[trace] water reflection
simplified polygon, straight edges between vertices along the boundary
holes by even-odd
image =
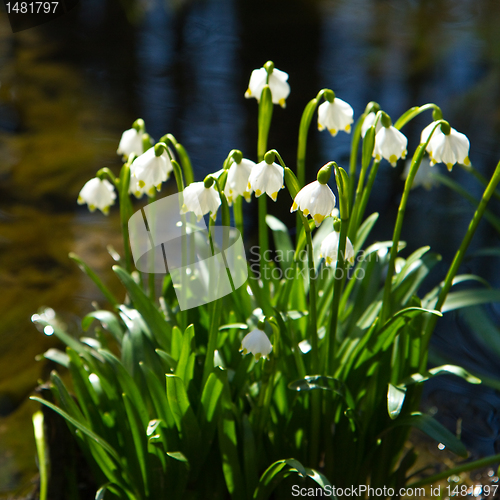
[[[255,158],[257,102],[243,99],[251,70],[272,58],[279,69],[289,72],[292,91],[285,110],[275,108],[269,146],[278,149],[289,166],[294,167],[298,125],[304,105],[323,87],[331,87],[360,114],[369,100],[377,100],[394,118],[411,105],[434,101],[441,105],[447,119],[472,140],[471,161],[487,175],[499,159],[500,4],[492,0],[385,1],[365,0],[212,0],[175,3],[159,1],[129,3],[133,8],[125,14],[121,2],[89,0],[66,16],[47,25],[12,35],[5,17],[0,17],[0,250],[1,255],[0,414],[0,436],[0,495],[23,484],[35,470],[29,403],[19,406],[40,376],[45,378],[48,365],[33,362],[33,357],[54,343],[37,332],[28,319],[41,305],[51,305],[77,327],[77,318],[89,311],[91,300],[102,300],[95,288],[66,257],[69,250],[81,254],[118,291],[119,285],[109,271],[110,259],[104,248],[111,241],[120,248],[115,209],[108,220],[76,206],[76,194],[85,181],[104,165],[116,170],[120,167],[115,153],[118,136],[138,115],[144,118],[154,138],[171,131],[191,153],[197,180],[218,169],[231,148],[241,148],[249,158]],[[410,249],[428,243],[448,261],[462,236],[473,209],[444,186],[429,192],[414,191],[406,214],[411,233],[403,234]],[[402,164],[395,169],[383,164],[367,211],[381,211],[377,238],[389,238],[402,187]],[[496,361],[463,334],[451,316],[436,338],[436,346],[454,355],[494,373]],[[308,153],[308,179],[330,158],[346,165],[349,151],[349,136],[340,133],[335,139],[311,129]],[[466,428],[483,436],[492,421],[488,444],[492,448],[498,429],[493,410],[499,399],[490,390],[482,427],[480,418]],[[500,287],[497,259],[476,258],[467,263],[467,272],[479,272]],[[485,223],[474,240],[474,248],[498,245],[498,235]],[[404,129],[414,147],[421,130],[432,119],[426,114]],[[284,196],[270,208],[292,226],[294,218],[288,214],[289,200]],[[477,197],[482,187],[470,181],[466,188]],[[453,178],[467,183],[467,177],[456,167]],[[457,408],[471,396],[463,391],[465,401],[453,396]],[[468,360],[460,346],[474,353]]]

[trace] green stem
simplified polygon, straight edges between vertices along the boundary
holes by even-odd
[[[440,312],[453,283],[453,280],[457,273],[476,230],[479,223],[486,209],[486,207],[496,188],[500,180],[500,162],[499,162],[489,183],[484,192],[481,200],[476,210],[465,235],[448,271],[446,276],[436,304],[434,308]],[[437,318],[432,315],[427,322],[423,339],[423,352],[426,352],[431,336],[436,324]],[[422,358],[421,363],[421,367],[427,360]]]
[[[267,196],[264,192],[258,199],[258,229],[259,241],[260,261],[262,281],[265,295],[265,300],[270,300],[269,280],[267,274],[268,267],[265,260],[268,254],[269,245],[268,230],[266,221],[267,209]],[[264,161],[264,156],[267,150],[267,145],[269,132],[273,111],[272,95],[269,87],[267,84],[262,91],[259,103],[258,128],[258,137],[257,152],[258,162]]]
[[[211,319],[209,331],[207,348],[204,366],[203,376],[201,388],[205,387],[206,382],[210,374],[214,367],[214,355],[217,344],[217,339],[220,317],[222,306],[222,299],[218,299],[212,302],[212,310],[210,316]]]
[[[339,312],[339,307],[342,289],[345,279],[346,263],[344,258],[349,224],[349,218],[341,220],[341,225],[337,258],[337,263],[335,271],[335,278],[331,313],[328,334],[326,337],[326,345],[324,350],[325,354],[324,359],[324,372],[328,374],[333,371],[335,364],[337,341],[338,318]]]
[[[403,194],[398,210],[398,213],[394,230],[387,273],[384,288],[383,301],[381,313],[381,320],[379,324],[382,328],[388,318],[391,307],[391,302],[392,281],[395,270],[395,263],[398,251],[399,245],[404,219],[407,204],[411,188],[425,151],[425,145],[420,144],[417,149],[414,155],[409,173],[405,183]]]
[[[352,234],[355,236],[364,216],[365,211],[374,183],[378,170],[381,161],[374,161],[368,178],[367,183],[363,191],[360,204],[358,210],[357,208],[356,220],[354,220],[350,223],[354,225]]]
[[[131,216],[132,208],[129,194],[130,176],[130,168],[131,160],[124,164],[120,172],[120,178],[118,182],[115,178],[115,184],[119,192],[120,208],[120,217],[125,259],[125,265],[128,273],[132,273],[132,258],[129,240],[129,233],[128,222]]]
[[[471,165],[467,165],[459,164],[459,166],[474,177],[482,184],[486,187],[488,183],[489,182],[487,178],[485,177],[479,172]],[[495,190],[493,194],[494,197],[498,200],[500,200],[500,194],[499,192]]]
[[[244,232],[244,226],[242,204],[242,197],[238,196],[233,203],[233,214],[236,227],[240,233],[243,240]]]
[[[49,475],[48,469],[49,465],[49,456],[44,428],[44,417],[42,411],[37,411],[32,417],[38,460],[40,480],[40,487],[39,500],[46,500],[47,498]]]
[[[415,151],[407,178],[405,184],[402,198],[398,209],[398,213],[394,230],[390,255],[387,273],[384,288],[383,302],[382,307],[379,326],[383,327],[389,315],[391,307],[391,302],[392,280],[395,270],[395,265],[404,218],[406,208],[413,182],[427,147],[432,137],[435,130],[440,127],[444,120],[438,120],[429,135],[425,143],[420,144]]]
[[[436,105],[432,103],[429,103],[422,106],[412,108],[406,112],[394,123],[394,127],[399,130],[406,124],[414,118],[420,114],[428,110],[436,110],[440,112],[440,108]]]
[[[349,199],[350,203],[354,203],[354,186],[356,175],[357,160],[360,138],[361,140],[361,128],[366,114],[363,114],[358,120],[354,128],[352,137],[350,158],[349,171],[350,184],[349,185]]]
[[[375,135],[376,125],[378,121],[378,117],[375,124],[367,130],[363,141],[362,164],[357,186],[351,220],[353,223],[351,228],[349,228],[349,237],[354,244],[356,236],[358,216],[357,215],[360,205],[362,202],[362,196],[364,180],[369,166],[372,159],[372,155],[375,141]],[[349,188],[349,201],[352,199],[351,194],[351,186],[353,186],[353,179],[350,177]]]

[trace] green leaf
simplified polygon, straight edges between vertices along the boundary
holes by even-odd
[[[265,500],[269,498],[273,491],[283,479],[294,473],[302,477],[309,477],[325,490],[325,497],[328,488],[332,492],[333,487],[326,477],[313,469],[306,468],[298,461],[294,459],[286,459],[274,462],[262,475],[253,496],[254,500]],[[333,493],[329,498],[336,499]]]
[[[54,411],[60,415],[75,427],[89,437],[94,441],[107,452],[110,456],[114,458],[119,465],[120,461],[120,457],[118,453],[106,441],[96,434],[89,428],[55,405],[41,398],[35,396],[31,396],[30,399],[41,403],[50,408]]]
[[[407,386],[412,384],[424,382],[435,376],[452,374],[461,378],[472,384],[480,384],[481,380],[471,374],[463,368],[455,365],[446,364],[444,365],[433,368],[422,374],[418,373],[413,374],[404,380],[400,385]]]
[[[315,390],[319,389],[332,391],[342,397],[347,403],[349,407],[354,408],[354,402],[345,384],[340,380],[327,376],[313,375],[315,376],[307,376],[301,379],[295,381],[288,384],[288,388],[298,392]]]
[[[75,254],[71,252],[69,256],[72,260],[76,262],[80,269],[91,278],[103,294],[113,307],[117,307],[119,303],[118,301],[108,288],[106,287],[97,275],[80,257]]]
[[[389,415],[392,420],[396,419],[399,415],[403,406],[406,394],[406,387],[402,386],[394,386],[393,384],[389,384],[387,396],[387,401],[388,411]]]
[[[149,471],[146,430],[130,398],[127,394],[123,393],[122,396],[133,440],[135,452],[134,457],[137,460],[140,471],[140,475],[142,479],[141,489],[143,489],[146,499],[149,495]],[[130,465],[134,476],[136,477],[135,468],[131,463]]]
[[[356,239],[354,247],[355,254],[357,254],[361,249],[363,245],[370,233],[373,227],[378,220],[379,214],[375,212],[366,219],[364,221],[359,228],[357,232]]]
[[[218,429],[219,445],[222,461],[222,465],[225,482],[232,499],[237,500],[241,500],[245,498],[245,486],[240,464],[238,446],[235,420],[230,410],[226,409],[218,422]]]
[[[271,215],[266,215],[266,222],[268,226],[272,231],[275,244],[278,254],[280,267],[284,271],[293,266],[294,248],[291,239],[289,235],[289,231],[285,224],[275,217]]]
[[[150,328],[159,347],[166,351],[170,347],[171,339],[171,328],[162,316],[160,312],[133,279],[131,275],[124,269],[116,265],[112,268],[127,289],[129,295],[134,305]]]
[[[202,434],[202,441],[206,451],[208,451],[213,439],[217,425],[217,419],[220,408],[220,399],[223,392],[226,377],[228,373],[218,368],[214,368],[214,371],[210,374],[204,387],[201,398],[201,403],[198,410],[198,420]]]
[[[419,412],[415,412],[406,417],[401,417],[393,422],[393,426],[413,426],[421,430],[438,442],[443,444],[452,452],[462,457],[467,457],[467,451],[463,443],[452,434],[452,433],[436,420],[430,416]]]
[[[494,302],[500,302],[500,290],[492,289],[474,289],[449,293],[442,308],[443,313],[451,311],[456,309]]]
[[[190,463],[194,465],[198,460],[198,452],[201,445],[201,433],[199,425],[189,401],[183,381],[178,377],[174,375],[166,374],[166,390],[168,402],[177,427],[181,435],[181,439],[187,446],[187,450],[186,454]]]
[[[176,367],[175,374],[183,380],[186,387],[188,387],[193,376],[195,356],[194,347],[194,326],[190,324],[186,329],[183,336],[182,346],[178,362]]]
[[[221,331],[229,329],[233,329],[246,330],[249,328],[247,324],[245,323],[233,323],[231,324],[223,325],[219,327],[219,331]]]
[[[116,315],[110,311],[102,310],[91,312],[84,317],[82,321],[82,330],[87,331],[94,319],[97,319],[102,325],[104,329],[108,330],[119,343],[121,343],[123,336],[123,331],[119,321]]]
[[[297,194],[300,190],[300,186],[298,181],[294,173],[287,167],[284,170],[284,177],[286,186],[290,194],[292,199],[294,199]]]
[[[69,364],[69,358],[66,354],[59,350],[54,348],[49,348],[43,355],[44,358],[50,360],[59,364],[67,368],[68,368]]]

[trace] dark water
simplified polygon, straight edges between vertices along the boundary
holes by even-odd
[[[0,15],[0,407],[0,497],[25,486],[36,471],[30,418],[38,406],[26,400],[37,380],[46,378],[52,366],[33,359],[55,343],[34,328],[28,319],[41,306],[52,306],[77,333],[79,318],[91,309],[91,300],[103,300],[94,287],[66,257],[71,250],[80,255],[100,273],[113,289],[121,289],[109,270],[112,261],[105,249],[109,243],[120,249],[116,209],[106,218],[75,205],[79,188],[104,165],[117,171],[120,163],[115,153],[120,133],[141,115],[154,138],[171,131],[190,153],[198,180],[220,167],[229,150],[238,147],[249,157],[255,157],[257,108],[255,101],[243,99],[251,70],[273,58],[277,67],[289,73],[292,91],[285,110],[275,109],[269,145],[278,149],[289,166],[294,166],[298,125],[303,108],[321,87],[329,87],[353,106],[357,117],[369,100],[377,101],[395,118],[410,106],[432,101],[440,105],[451,124],[471,139],[471,160],[484,175],[491,173],[500,156],[500,5],[499,1],[267,0],[194,0],[123,2],[116,0],[85,0],[79,8],[50,24],[12,35],[5,15]],[[443,274],[473,212],[469,204],[443,186],[430,191],[414,190],[407,214],[407,231],[402,234],[411,250],[428,243],[445,258],[438,271]],[[428,386],[427,403],[452,428],[457,417],[463,418],[464,437],[478,455],[494,452],[498,440],[500,399],[491,388],[471,389],[452,380]],[[500,379],[499,359],[486,343],[475,340],[462,317],[450,315],[436,334],[435,349],[476,370]],[[402,188],[401,169],[382,164],[368,210],[381,212],[377,238],[390,238]],[[312,179],[318,167],[332,159],[347,165],[350,137],[340,133],[335,139],[312,130],[308,158],[308,177]],[[463,272],[478,272],[498,288],[500,284],[498,260],[476,257],[468,261]],[[473,249],[498,245],[498,234],[484,222],[474,240]],[[421,130],[432,119],[425,114],[404,128],[413,151]],[[452,177],[466,184],[468,191],[479,198],[482,189],[456,168]],[[288,201],[283,196],[272,209],[287,222]],[[489,313],[498,324],[500,309],[490,306]]]

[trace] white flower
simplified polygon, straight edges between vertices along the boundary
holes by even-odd
[[[133,161],[131,171],[137,180],[138,187],[150,196],[153,196],[155,188],[159,191],[161,187],[161,183],[167,180],[173,169],[168,153],[164,150],[160,156],[156,156],[154,146]],[[131,179],[131,183],[136,181]]]
[[[426,190],[430,190],[434,186],[439,185],[439,180],[432,175],[433,169],[428,158],[423,158],[412,183],[411,190],[422,185]],[[412,161],[408,159],[405,164],[405,168],[403,173],[401,177],[404,181],[407,178],[410,170]]]
[[[314,219],[317,228],[320,225],[324,218],[332,214],[335,207],[336,200],[335,196],[327,184],[323,184],[318,181],[314,181],[300,190],[295,197],[290,212],[294,212],[299,208],[305,216],[310,215]]]
[[[253,161],[243,158],[240,163],[233,162],[228,171],[228,173],[224,192],[230,205],[231,205],[233,200],[239,196],[245,196],[246,201],[250,201],[251,193],[251,189],[248,188],[248,182],[251,171],[255,164]]]
[[[368,129],[373,125],[376,119],[376,113],[374,112],[370,112],[365,118],[361,127],[361,136],[364,138]],[[379,120],[376,127],[375,131],[376,133],[381,129],[382,125],[381,120]]]
[[[373,155],[378,162],[383,158],[387,159],[393,167],[396,166],[396,163],[399,158],[405,158],[407,151],[407,138],[392,125],[388,127],[383,126],[376,134]]]
[[[286,105],[286,99],[290,92],[290,87],[287,82],[288,78],[288,74],[275,68],[274,68],[269,77],[269,81],[267,83],[267,78],[268,74],[266,69],[263,67],[259,69],[253,70],[250,79],[248,88],[245,94],[245,98],[256,98],[259,102],[262,91],[266,84],[269,85],[271,92],[273,104],[280,104],[283,109]]]
[[[183,204],[181,213],[194,212],[198,219],[198,221],[206,214],[210,212],[212,219],[216,220],[217,211],[221,203],[219,194],[214,185],[206,189],[204,182],[194,182],[186,187],[183,192]]]
[[[264,331],[259,329],[255,329],[249,333],[243,338],[240,350],[242,350],[244,354],[251,353],[255,356],[256,360],[259,360],[261,356],[265,358],[269,355],[272,350],[272,345]]]
[[[320,257],[325,259],[327,265],[336,265],[338,253],[339,241],[340,233],[335,231],[326,236],[323,241],[320,248]],[[354,263],[355,255],[353,247],[351,242],[348,237],[346,240],[345,253],[344,257],[352,266]]]
[[[342,130],[350,134],[351,129],[351,125],[353,122],[353,116],[354,112],[352,107],[347,102],[335,97],[332,103],[326,101],[319,106],[318,111],[318,130],[328,129],[332,136],[336,136],[338,131]]]
[[[113,184],[106,179],[102,180],[96,177],[90,180],[84,185],[79,194],[77,202],[81,205],[82,204],[87,203],[90,210],[92,212],[97,208],[102,211],[106,216],[109,212],[109,207],[114,204],[114,200],[116,199],[116,195]]]
[[[470,165],[470,161],[468,156],[470,144],[467,136],[450,127],[450,134],[443,133],[439,125],[434,132],[427,146],[426,150],[429,154],[431,159],[431,165],[442,162],[445,163],[449,171],[451,171],[456,162],[465,165]],[[425,143],[437,122],[432,122],[422,131],[421,138],[421,143]]]
[[[256,197],[260,197],[264,192],[276,202],[278,191],[284,187],[284,168],[275,163],[268,164],[266,161],[262,161],[253,167],[248,180],[248,189],[255,191]]]
[[[134,153],[139,156],[143,153],[142,134],[138,132],[135,128],[131,128],[123,132],[123,133],[118,146],[117,153],[128,157],[129,156]]]

